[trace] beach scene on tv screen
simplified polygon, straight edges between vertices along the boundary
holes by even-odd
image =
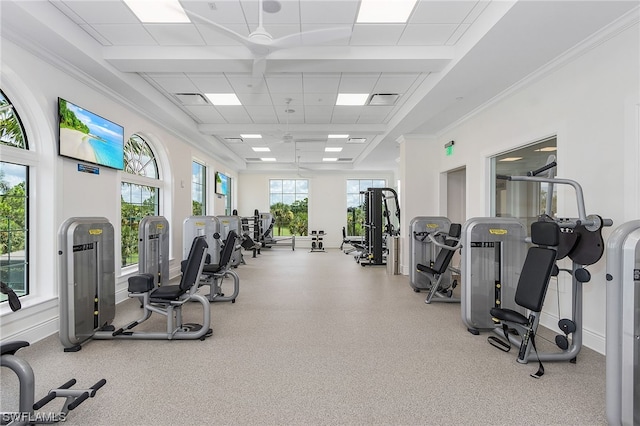
[[[123,154],[124,132],[122,127],[86,110],[64,100],[60,98],[59,102],[60,122],[60,155],[74,158],[84,161],[118,169],[123,169]]]

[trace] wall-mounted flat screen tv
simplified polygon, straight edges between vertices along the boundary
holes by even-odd
[[[59,97],[58,101],[59,121],[59,155],[81,161],[121,170],[124,166],[124,131],[123,127]]]
[[[215,177],[215,193],[221,195],[227,195],[228,193],[228,176],[219,172],[216,172]]]

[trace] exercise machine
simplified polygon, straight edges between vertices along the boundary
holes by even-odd
[[[67,419],[68,414],[86,400],[95,396],[97,391],[106,384],[106,380],[102,379],[86,389],[71,388],[77,383],[76,379],[71,379],[55,389],[50,390],[46,396],[34,403],[35,397],[35,375],[29,363],[17,356],[16,352],[20,349],[30,345],[25,341],[11,341],[0,344],[0,365],[13,371],[17,375],[19,386],[19,399],[18,412],[2,413],[3,424],[16,426],[36,424],[63,422]],[[21,308],[20,300],[12,289],[4,283],[0,281],[0,292],[7,295],[11,310],[15,312]],[[56,398],[66,398],[64,403],[59,412],[40,413],[36,411],[41,409]]]
[[[242,233],[242,229],[241,218],[235,214],[230,216],[217,216],[220,223],[220,232],[222,240],[226,240],[230,230],[235,232],[239,240]],[[241,264],[246,264],[243,258],[241,245],[237,245],[231,256],[230,265],[232,267],[237,267]]]
[[[572,311],[571,318],[563,318],[558,321],[558,327],[562,334],[556,335],[555,342],[560,351],[546,352],[534,351],[537,361],[566,361],[575,362],[582,345],[582,323],[583,311],[582,306],[583,284],[590,282],[590,274],[584,267],[595,263],[603,256],[604,244],[601,233],[603,226],[612,226],[612,221],[596,215],[587,215],[581,186],[573,180],[556,178],[554,172],[556,165],[555,159],[552,155],[547,163],[539,169],[529,172],[524,176],[501,176],[501,178],[513,181],[546,183],[549,187],[547,194],[545,213],[539,217],[538,222],[554,222],[560,230],[558,241],[556,261],[567,257],[572,261],[571,268],[556,268],[558,273],[563,272],[571,275],[572,291]],[[526,304],[516,303],[517,308],[501,305],[489,309],[489,315],[496,326],[494,330],[498,336],[505,334],[506,341],[494,337],[489,339],[489,343],[502,350],[508,351],[512,344],[520,348],[518,362],[526,363],[532,359],[531,345],[535,342],[531,339],[527,339],[527,334],[523,335],[507,334],[501,323],[516,324],[526,315],[521,310],[527,308]],[[551,218],[551,200],[555,184],[569,186],[574,190],[578,214],[578,218]],[[506,317],[497,313],[496,309],[518,313],[518,319],[511,315]],[[532,325],[529,334],[536,334],[537,322]],[[473,277],[469,277],[471,288],[475,285]],[[472,301],[469,306],[477,306],[477,302]],[[540,304],[544,302],[545,287]],[[547,241],[543,241],[543,245],[552,245]],[[500,288],[505,289],[503,281]]]
[[[203,296],[196,293],[206,255],[207,245],[204,237],[193,238],[185,270],[178,285],[168,285],[156,286],[154,274],[141,274],[130,277],[128,281],[128,296],[139,300],[143,311],[141,318],[117,329],[112,325],[115,315],[115,285],[114,232],[113,227],[105,217],[75,218],[67,219],[61,226],[58,235],[59,244],[60,326],[59,335],[66,352],[81,350],[83,343],[91,339],[99,340],[112,339],[161,339],[176,340],[203,339],[211,334],[209,301]],[[203,324],[182,324],[182,307],[192,301],[200,302],[203,312]],[[166,317],[166,332],[156,332],[132,331],[135,327],[149,319],[154,312]]]
[[[275,237],[274,234],[275,219],[272,213],[268,212],[263,212],[259,214],[262,232],[261,239],[261,246],[264,248],[271,248],[279,246],[290,246],[294,252],[295,248],[296,239],[295,235],[280,237]]]
[[[215,264],[219,263],[220,259],[221,244],[220,240],[221,226],[221,222],[219,218],[215,216],[189,216],[183,222],[183,255],[182,259],[186,259],[188,255],[193,239],[200,236],[204,237],[208,245],[207,254],[208,255],[207,262]]]
[[[514,303],[515,291],[526,253],[526,229],[519,220],[512,218],[471,218],[464,223],[462,231],[461,268],[461,309],[462,319],[470,333],[477,335],[482,331],[491,331],[497,326],[490,313],[490,309],[496,307],[510,308],[524,314],[525,310]]]
[[[400,209],[399,200],[396,191],[391,188],[370,188],[362,192],[365,196],[364,206],[365,216],[365,221],[364,225],[365,231],[365,249],[359,259],[362,266],[373,265],[385,265],[386,241],[386,237],[399,235],[400,229]]]
[[[428,234],[427,237],[436,248],[440,249],[434,261],[427,264],[418,263],[415,268],[427,278],[430,284],[425,302],[429,304],[432,302],[460,302],[460,298],[453,298],[453,291],[457,286],[457,280],[453,279],[453,274],[460,275],[460,270],[450,265],[455,252],[461,247],[460,239],[461,231],[461,224],[451,224],[446,234],[439,234],[445,240],[442,242],[437,241],[438,234]]]
[[[169,284],[169,242],[170,234],[168,221],[163,216],[146,216],[140,221],[139,228],[139,253],[138,270],[140,274],[148,273],[154,276],[154,285],[159,286],[165,284]]]
[[[640,424],[640,219],[626,223],[617,228],[608,239],[606,248],[607,252],[606,270],[607,288],[606,366],[606,413],[609,424],[629,426]]]
[[[430,280],[423,274],[418,273],[417,264],[432,265],[436,258],[437,254],[436,247],[427,236],[433,234],[435,239],[442,243],[444,241],[441,237],[443,233],[447,232],[451,224],[450,220],[445,217],[432,217],[420,216],[412,219],[409,225],[410,230],[409,235],[409,277],[410,285],[415,292],[419,292],[422,290],[428,290],[431,286]]]
[[[233,230],[229,230],[222,246],[223,247],[217,264],[208,263],[203,266],[202,273],[198,286],[208,285],[210,288],[210,292],[206,297],[211,302],[225,302],[230,301],[234,304],[239,293],[239,285],[240,281],[239,277],[231,268],[231,259],[234,252],[237,251],[237,233]],[[222,286],[224,279],[228,277],[231,278],[233,283],[233,292],[229,295],[225,295]],[[184,261],[182,266],[186,267],[186,261]]]
[[[324,241],[325,232],[322,230],[317,231],[312,229],[311,234],[311,248],[310,252],[325,252]]]

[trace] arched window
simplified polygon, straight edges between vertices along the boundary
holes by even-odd
[[[26,135],[18,115],[9,99],[0,89],[0,159],[0,220],[0,280],[12,287],[18,296],[23,296],[29,293],[28,268],[28,245],[29,219],[28,198],[29,190],[28,186],[29,166],[22,163],[20,151],[29,150]],[[6,295],[0,295],[0,301],[6,301]]]
[[[156,159],[148,144],[140,135],[134,133],[124,145],[124,172],[122,176],[121,193],[121,263],[123,267],[138,263],[138,227],[141,219],[146,216],[154,216],[159,214],[159,200],[160,192],[158,179],[159,175]]]

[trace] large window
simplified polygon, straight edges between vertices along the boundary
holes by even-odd
[[[382,188],[386,187],[386,180],[382,179],[347,179],[347,234],[350,236],[360,236],[364,235],[364,230],[363,226],[364,218],[364,196],[363,192],[370,188]]]
[[[528,227],[542,214],[546,211],[549,188],[547,183],[512,181],[501,179],[500,176],[522,176],[545,165],[551,155],[556,156],[556,138],[552,137],[519,149],[501,154],[492,159],[494,186],[492,208],[492,215],[500,217],[514,217],[519,219]],[[556,193],[555,188],[551,196],[551,214],[555,215],[557,208]]]
[[[206,180],[206,166],[198,162],[194,161],[192,163],[192,212],[193,216],[206,215],[206,187],[207,189]]]
[[[140,135],[134,135],[125,143],[124,152],[124,172],[121,187],[121,247],[122,267],[138,263],[138,228],[141,219],[146,216],[154,216],[159,214],[159,205],[158,170],[155,157],[146,141]]]
[[[18,296],[23,296],[29,293],[28,268],[28,226],[29,222],[28,205],[28,177],[29,171],[28,166],[19,163],[17,151],[28,149],[26,136],[20,120],[11,103],[0,89],[0,150],[2,161],[0,161],[0,280],[8,284],[15,291]],[[0,294],[0,301],[8,300],[6,295]]]
[[[273,215],[275,220],[274,231],[274,235],[280,236],[295,235],[308,235],[308,180],[304,179],[270,179],[270,210]]]

